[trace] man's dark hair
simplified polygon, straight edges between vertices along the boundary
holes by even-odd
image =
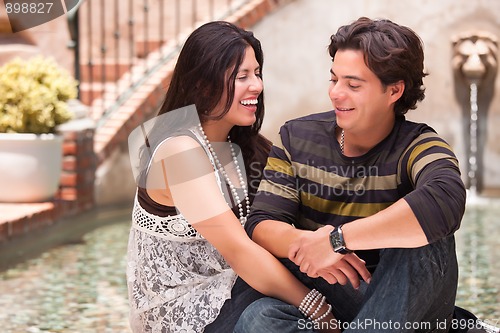
[[[418,101],[422,101],[425,97],[425,89],[423,85],[423,78],[427,75],[424,71],[424,57],[422,41],[414,31],[407,27],[399,25],[389,20],[372,20],[366,17],[362,17],[351,24],[340,27],[337,32],[331,36],[331,42],[329,46],[329,53],[333,60],[337,50],[358,50],[363,52],[366,65],[381,81],[384,86],[403,80],[405,84],[404,93],[396,103],[394,109],[397,116],[404,115],[409,109],[415,109]]]

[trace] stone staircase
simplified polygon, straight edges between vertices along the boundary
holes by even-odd
[[[99,125],[94,128],[86,127],[66,130],[64,147],[65,151],[63,174],[61,178],[61,190],[53,202],[28,204],[0,204],[0,247],[16,239],[47,228],[68,217],[95,207],[94,188],[96,169],[126,144],[129,133],[136,127],[156,114],[165,94],[175,63],[175,56],[162,62],[157,62],[163,54],[175,53],[178,49],[177,40],[166,41],[162,44],[154,36],[147,42],[139,41],[134,46],[138,52],[132,62],[113,59],[106,59],[100,63],[96,61],[89,72],[87,64],[81,63],[81,101],[90,108],[89,116]],[[251,0],[228,16],[225,20],[249,29],[265,16],[280,6],[294,0]],[[116,104],[117,97],[127,91],[127,98]],[[102,112],[113,105],[115,109],[104,117]],[[138,80],[142,83],[130,90],[130,83]],[[177,37],[178,40],[184,40],[192,29]],[[101,78],[101,82],[90,83],[91,78]],[[149,71],[150,63],[157,63],[153,71]]]

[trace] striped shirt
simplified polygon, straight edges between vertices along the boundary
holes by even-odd
[[[465,209],[465,190],[461,177],[457,159],[449,145],[429,126],[408,121],[402,117],[397,119],[391,134],[365,154],[358,157],[347,157],[343,155],[335,136],[336,121],[334,112],[330,111],[303,117],[286,122],[280,130],[280,143],[272,147],[260,186],[245,227],[250,236],[258,223],[268,219],[286,222],[300,229],[314,230],[326,224],[336,226],[375,214],[402,198],[406,200],[417,218],[429,242],[433,242],[451,234],[458,229]]]

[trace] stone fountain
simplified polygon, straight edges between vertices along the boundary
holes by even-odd
[[[498,41],[495,35],[485,31],[469,31],[457,35],[452,38],[453,53],[452,64],[454,75],[455,91],[456,97],[462,106],[464,142],[468,142],[470,146],[466,149],[467,169],[466,186],[472,194],[480,194],[484,187],[483,170],[483,148],[487,138],[486,123],[489,108],[494,94],[495,80],[498,68],[497,54],[498,50]]]

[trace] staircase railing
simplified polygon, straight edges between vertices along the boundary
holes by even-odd
[[[96,120],[98,125],[129,98],[136,89],[157,69],[175,56],[187,35],[198,25],[207,21],[226,18],[239,8],[251,1],[245,0],[84,0],[68,16],[69,29],[74,50],[75,77],[79,80],[79,98],[85,104],[90,106],[90,116]]]

